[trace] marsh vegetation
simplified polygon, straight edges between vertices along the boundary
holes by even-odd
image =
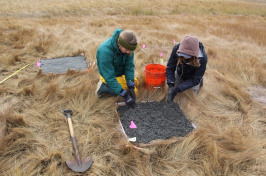
[[[196,0],[151,0],[144,1],[114,0],[89,1],[83,0],[56,0],[52,1],[40,0],[12,0],[0,2],[0,81],[26,65],[31,64],[15,75],[0,84],[0,175],[12,176],[17,175],[78,175],[67,168],[65,161],[74,158],[66,117],[62,113],[62,109],[73,109],[73,124],[81,156],[92,155],[93,161],[91,168],[83,175],[164,175],[168,176],[179,175],[189,176],[208,175],[262,175],[266,173],[266,106],[265,102],[266,70],[266,3],[262,0],[253,1],[243,0]],[[144,65],[160,62],[160,53],[163,52],[163,58],[166,63],[174,46],[173,39],[179,43],[186,34],[196,36],[204,45],[209,58],[204,80],[204,85],[197,97],[190,90],[180,94],[175,99],[188,119],[197,124],[198,128],[187,136],[176,141],[168,140],[156,145],[147,146],[142,150],[137,150],[122,136],[115,110],[115,103],[121,100],[117,97],[99,100],[95,94],[99,76],[96,65],[89,71],[69,71],[64,74],[43,74],[36,66],[37,60],[84,54],[88,64],[95,62],[96,48],[118,28],[130,29],[136,32],[139,44],[135,52],[136,75],[140,83],[138,101],[161,101],[166,97],[167,89],[151,91],[144,88]],[[146,45],[145,52],[142,51],[142,43]]]

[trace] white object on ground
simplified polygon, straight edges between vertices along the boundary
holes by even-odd
[[[129,138],[128,141],[132,142],[136,142],[136,137],[132,137],[134,138]]]
[[[197,127],[197,125],[193,123],[192,122],[192,126],[194,127],[195,130]]]

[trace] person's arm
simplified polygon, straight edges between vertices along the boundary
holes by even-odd
[[[177,57],[176,52],[178,50],[179,44],[174,47],[173,46],[172,52],[168,61],[166,71],[167,83],[169,87],[173,87],[175,82],[175,73],[178,59],[177,61]]]
[[[131,80],[132,81],[134,82],[134,77],[135,79],[134,75],[135,71],[134,58],[134,52],[132,52],[130,56],[129,55],[126,61],[125,70],[125,77],[128,84]]]
[[[188,79],[185,81],[181,83],[177,86],[180,92],[182,92],[199,84],[205,72],[206,68],[206,64],[207,62],[205,61],[203,62],[202,62],[200,67],[196,69],[195,74],[189,79]]]
[[[112,56],[109,54],[103,51],[97,53],[97,60],[98,68],[100,71],[101,76],[105,79],[105,81],[109,88],[113,90],[117,95],[120,95],[122,88],[122,87],[118,82],[115,76],[115,70],[113,64]]]

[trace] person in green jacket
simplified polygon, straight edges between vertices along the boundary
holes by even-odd
[[[119,95],[123,97],[126,104],[131,105],[135,103],[137,90],[134,86],[138,83],[134,76],[135,69],[134,60],[134,51],[137,46],[137,39],[135,34],[133,31],[118,29],[116,29],[113,33],[112,37],[109,38],[105,41],[98,47],[96,55],[97,61],[98,70],[100,74],[100,81],[98,85],[96,90],[98,97],[102,97],[105,93],[112,96],[116,96]]]

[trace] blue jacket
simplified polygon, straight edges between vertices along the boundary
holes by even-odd
[[[119,34],[124,30],[120,29],[116,29],[113,34],[112,37],[109,38],[105,41],[98,47],[96,55],[97,61],[98,70],[100,74],[105,80],[105,81],[109,88],[113,90],[117,95],[119,95],[122,89],[122,87],[118,82],[116,78],[117,77],[124,75],[126,79],[127,83],[133,80],[134,82],[134,73],[135,69],[134,60],[134,53],[132,50],[131,55],[123,54],[119,49],[117,44],[117,40],[119,36]]]
[[[178,59],[178,57],[176,53],[179,48],[180,43],[173,47],[173,49],[171,55],[167,64],[166,74],[167,78],[167,84],[174,83],[175,81],[175,71],[177,71],[177,74],[185,81],[176,86],[179,88],[180,92],[182,92],[199,84],[205,72],[207,63],[207,55],[204,48],[203,44],[199,41],[199,48],[201,51],[203,55],[203,57],[199,57],[200,66],[199,67],[195,67],[184,63],[177,65]]]

